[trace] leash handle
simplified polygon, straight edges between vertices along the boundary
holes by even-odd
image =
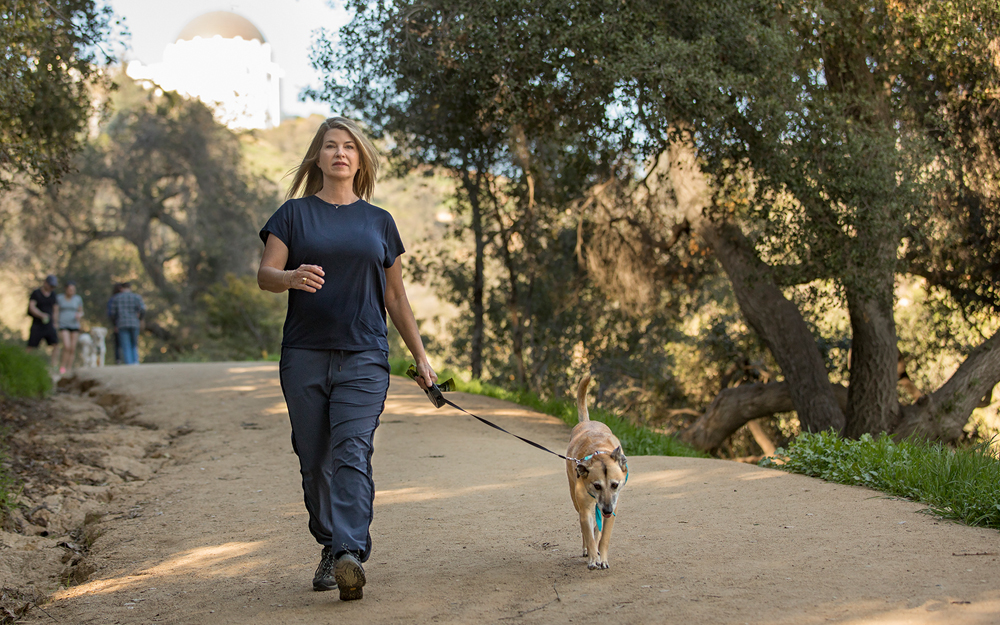
[[[443,391],[452,391],[456,390],[456,385],[453,379],[451,378],[438,384],[432,383],[428,388],[424,389],[425,393],[435,408],[442,408],[447,402],[443,395]],[[411,363],[406,371],[406,375],[415,380],[419,375],[416,370],[415,365]]]

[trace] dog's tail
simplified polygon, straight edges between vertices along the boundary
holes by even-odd
[[[578,421],[581,423],[590,421],[587,405],[587,390],[592,377],[588,373],[578,384],[577,394]]]

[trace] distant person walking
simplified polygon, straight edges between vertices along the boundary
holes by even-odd
[[[59,373],[64,374],[73,368],[77,343],[80,333],[83,314],[83,301],[81,297],[76,291],[76,283],[72,281],[67,281],[64,293],[57,295],[58,315],[58,330],[62,345],[61,363]]]
[[[29,296],[28,313],[32,320],[27,346],[30,351],[38,348],[43,340],[52,347],[51,360],[51,365],[54,370],[57,364],[59,338],[55,326],[55,317],[58,313],[58,303],[54,291],[58,284],[57,276],[49,274],[45,279],[41,287],[33,291]]]
[[[138,339],[146,309],[142,297],[131,291],[130,282],[122,282],[121,287],[121,292],[113,296],[109,306],[110,310],[109,315],[115,330],[119,336],[124,364],[129,365],[139,364],[138,345]]]
[[[106,308],[106,314],[108,319],[111,323],[113,330],[114,354],[115,364],[121,364],[123,361],[119,331],[114,327],[114,323],[111,318],[112,312],[112,301],[117,294],[121,293],[122,289],[121,283],[116,282],[113,286],[112,295],[109,299]]]

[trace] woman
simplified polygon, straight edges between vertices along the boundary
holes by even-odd
[[[73,367],[76,349],[81,327],[81,320],[83,316],[83,300],[76,292],[76,283],[70,280],[66,285],[64,293],[57,295],[57,302],[59,311],[58,328],[62,349],[61,362],[59,373],[64,374]]]
[[[424,388],[438,380],[425,352],[403,285],[400,256],[405,251],[392,217],[387,212],[368,203],[373,193],[379,163],[377,151],[355,122],[338,116],[323,121],[295,174],[285,202],[259,232],[265,247],[258,274],[259,288],[278,293],[289,291],[287,315],[283,330],[280,379],[292,427],[292,446],[299,459],[310,531],[323,548],[313,583],[314,590],[340,589],[340,600],[362,599],[365,576],[362,565],[370,555],[374,489],[371,464],[373,437],[385,402],[389,373],[386,310],[417,363],[418,384]]]

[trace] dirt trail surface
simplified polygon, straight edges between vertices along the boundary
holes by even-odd
[[[99,534],[86,559],[93,571],[84,583],[59,590],[21,622],[91,624],[120,623],[265,624],[376,623],[733,623],[804,624],[829,623],[1000,623],[1000,592],[996,576],[1000,533],[953,524],[920,512],[925,506],[889,499],[875,492],[725,461],[631,456],[631,475],[619,507],[608,571],[589,571],[581,554],[581,540],[561,461],[447,408],[435,411],[412,381],[394,377],[376,440],[374,467],[377,488],[373,556],[366,566],[368,582],[362,602],[342,603],[335,592],[314,593],[310,582],[321,550],[310,537],[275,364],[218,363],[105,368],[80,375],[100,383],[101,393],[131,396],[137,421],[162,434],[167,446],[136,461],[109,502],[100,502]],[[566,447],[569,429],[556,419],[488,398],[454,393],[455,402],[558,451]]]

